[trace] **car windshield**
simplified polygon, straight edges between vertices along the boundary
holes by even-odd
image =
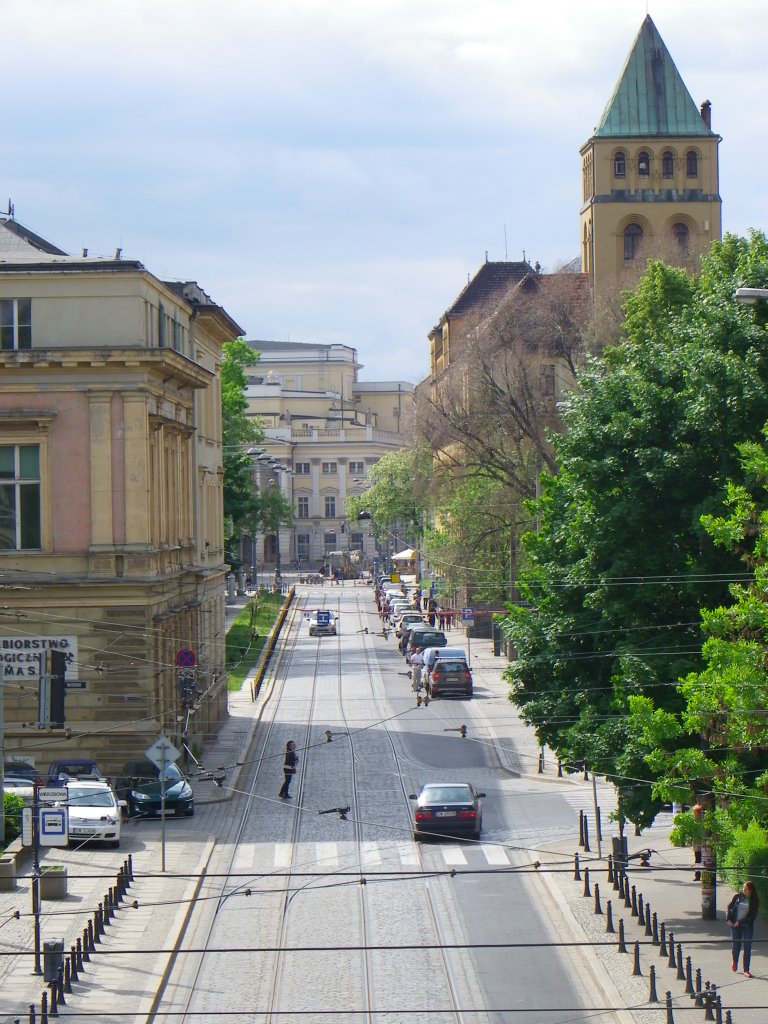
[[[85,787],[68,786],[68,799],[70,806],[85,807],[114,807],[114,798],[111,792],[106,789],[93,789]]]
[[[183,776],[180,770],[175,764],[168,764],[162,772],[158,772],[157,775],[158,779],[163,778],[169,782],[176,783],[183,780]]]
[[[465,662],[448,660],[447,659],[440,658],[436,660],[434,671],[435,673],[450,672],[464,672],[468,671],[468,667]]]
[[[422,792],[420,801],[430,803],[441,802],[472,802],[472,793],[468,786],[464,785],[448,785],[444,786],[426,786]]]

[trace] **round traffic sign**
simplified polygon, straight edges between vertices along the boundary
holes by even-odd
[[[194,652],[190,649],[181,649],[177,651],[176,660],[176,665],[180,667],[194,667],[196,663],[196,657]]]

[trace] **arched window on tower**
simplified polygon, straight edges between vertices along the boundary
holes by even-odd
[[[638,175],[640,177],[648,177],[650,174],[650,157],[647,151],[641,151],[638,155],[637,161]]]
[[[673,178],[674,174],[674,154],[668,150],[662,154],[662,176],[666,179]]]
[[[639,224],[631,223],[624,228],[624,261],[625,265],[632,263],[638,254],[642,243],[643,235],[643,231]]]
[[[695,150],[689,150],[686,155],[686,173],[687,177],[697,177],[699,172],[698,165],[698,155]]]
[[[622,178],[626,177],[626,158],[624,152],[617,152],[614,157],[614,176],[617,177]]]
[[[690,234],[688,226],[684,223],[678,222],[672,225],[672,233],[679,250],[682,254],[687,254],[689,249],[689,242]]]

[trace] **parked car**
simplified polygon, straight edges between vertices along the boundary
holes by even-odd
[[[115,793],[107,782],[81,778],[66,783],[68,816],[68,837],[71,842],[96,841],[105,842],[116,849],[120,846],[121,808]]]
[[[430,698],[445,697],[451,696],[471,698],[473,694],[473,679],[471,671],[466,661],[450,658],[440,658],[436,660],[426,682],[426,691]]]
[[[5,793],[9,793],[21,797],[26,803],[32,803],[34,798],[35,780],[23,775],[17,775],[5,769],[3,782]]]
[[[442,647],[447,646],[447,638],[444,632],[428,625],[424,627],[417,626],[410,630],[405,651],[406,661],[410,664],[410,657],[417,649],[422,651],[428,647]]]
[[[435,663],[438,658],[451,658],[464,661],[468,663],[468,659],[465,648],[451,645],[447,645],[443,647],[431,647],[425,648],[423,652],[424,658],[424,668],[425,676],[432,671]]]
[[[160,771],[150,760],[139,760],[125,765],[121,771],[118,783],[118,796],[126,800],[129,816],[151,816],[160,814],[162,800]],[[168,764],[164,770],[165,794],[165,806],[166,814],[178,816],[185,815],[190,816],[194,815],[194,800],[191,787],[176,764]]]
[[[482,826],[482,813],[480,800],[485,797],[485,793],[477,792],[470,783],[430,783],[422,786],[418,794],[410,794],[409,799],[415,802],[412,811],[412,833],[414,840],[418,841],[422,835],[428,834],[444,836],[462,834],[468,835],[476,839],[480,837]]]
[[[403,631],[405,626],[410,626],[425,622],[422,614],[412,610],[408,610],[401,613],[397,618],[395,624],[395,632],[398,637],[402,636]]]
[[[104,776],[96,762],[90,759],[82,758],[67,758],[53,761],[49,767],[47,775],[47,783],[52,786],[61,785],[72,779],[89,779],[103,782]]]
[[[309,636],[337,635],[337,624],[335,615],[330,610],[324,609],[310,611],[309,617]]]

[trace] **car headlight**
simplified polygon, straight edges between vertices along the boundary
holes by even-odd
[[[150,797],[146,794],[140,791],[132,790],[131,793],[131,797],[138,802],[150,800]]]
[[[105,824],[112,825],[116,825],[117,820],[114,816],[106,815],[99,818],[100,822]]]

